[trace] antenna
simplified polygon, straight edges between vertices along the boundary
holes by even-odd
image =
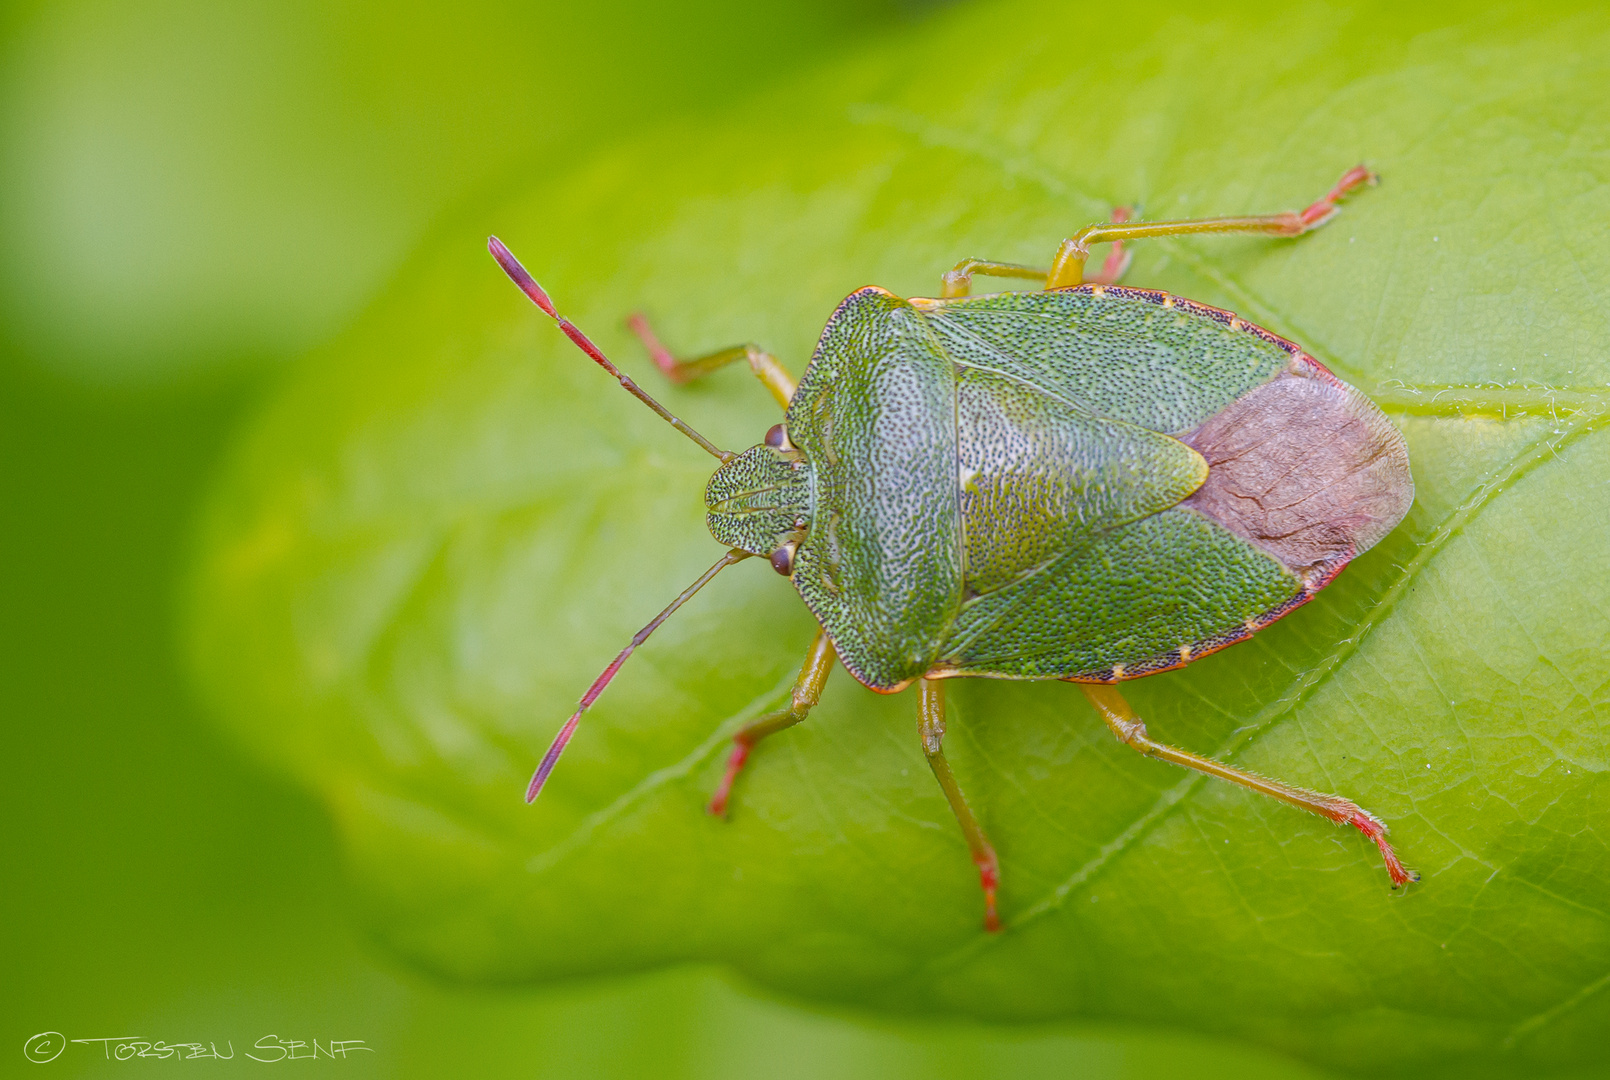
[[[748,552],[730,550],[632,638],[630,642],[596,679],[581,699],[578,708],[562,728],[545,754],[527,789],[526,802],[531,803],[538,797],[547,779],[574,733],[582,715],[601,694],[630,655],[667,619],[722,570],[735,563],[751,556]]]
[[[558,314],[549,296],[499,239],[492,235],[488,240],[488,250],[512,281],[546,314],[556,322],[563,333],[584,352],[619,382],[622,387],[649,407],[668,423],[723,463],[733,460],[737,455],[718,448],[686,423],[672,414],[613,364],[591,340],[567,319]]]

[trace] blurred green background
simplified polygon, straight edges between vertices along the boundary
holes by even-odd
[[[329,825],[309,797],[237,755],[196,712],[175,661],[174,599],[194,509],[229,434],[291,359],[346,326],[443,215],[649,124],[720,108],[793,72],[934,16],[920,2],[829,0],[773,6],[715,0],[677,4],[440,6],[367,0],[254,0],[224,5],[190,0],[13,2],[0,10],[0,529],[5,571],[0,674],[4,887],[0,892],[2,1072],[33,1071],[20,1052],[33,1033],[232,1042],[238,1053],[260,1037],[363,1039],[375,1052],[340,1066],[369,1075],[425,1076],[510,1070],[537,1076],[1317,1076],[1312,1070],[1249,1048],[1169,1032],[876,1026],[757,997],[710,971],[684,970],[534,993],[470,991],[428,983],[371,948],[350,916]],[[77,1045],[46,1068],[68,1076],[161,1066],[109,1063]],[[208,1071],[256,1067],[240,1057],[195,1065]]]

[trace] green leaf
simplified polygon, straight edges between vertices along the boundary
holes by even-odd
[[[349,335],[312,361],[243,439],[208,515],[195,580],[190,650],[207,697],[238,734],[322,792],[336,816],[379,933],[421,964],[466,980],[530,981],[707,959],[792,995],[869,1009],[1012,1020],[1101,1017],[1238,1034],[1336,1068],[1533,1072],[1594,1061],[1610,1018],[1610,682],[1610,487],[1605,481],[1610,375],[1609,21],[1499,14],[1440,29],[1396,8],[1201,15],[1155,8],[1136,24],[1066,4],[968,7],[723,119],[640,138],[464,223]],[[637,628],[720,554],[703,529],[700,493],[712,462],[613,386],[507,283],[481,247],[494,230],[529,264],[563,310],[718,445],[753,444],[778,413],[741,366],[682,390],[659,381],[621,321],[640,307],[679,351],[760,341],[798,373],[836,300],[867,282],[922,296],[964,255],[1043,263],[1067,233],[1127,202],[1154,218],[1298,208],[1362,158],[1384,177],[1321,231],[1296,241],[1210,238],[1139,243],[1128,280],[1226,307],[1297,341],[1382,403],[1410,440],[1419,499],[1405,524],[1306,607],[1244,644],[1127,689],[1155,736],[1285,780],[1349,794],[1382,816],[1423,883],[1393,894],[1373,848],[1357,833],[1133,754],[1110,738],[1076,690],[1060,684],[960,683],[951,692],[950,759],[1003,858],[1003,935],[982,934],[976,874],[915,740],[913,695],[874,696],[837,671],[810,722],[763,745],[740,782],[730,822],[703,813],[732,730],[783,700],[814,627],[789,585],[757,560],[726,572],[638,652],[598,703],[535,807],[519,798],[533,764],[588,683]]]

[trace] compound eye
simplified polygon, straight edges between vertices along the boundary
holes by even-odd
[[[774,570],[784,576],[790,576],[792,571],[795,551],[795,545],[789,544],[781,547],[774,551],[770,558],[770,562]]]
[[[766,434],[764,442],[768,447],[781,448],[787,443],[783,424],[776,424],[771,427]]]

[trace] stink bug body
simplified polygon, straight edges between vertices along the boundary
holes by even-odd
[[[1413,880],[1385,838],[1385,824],[1351,801],[1275,781],[1154,741],[1112,684],[1172,668],[1245,638],[1304,602],[1402,519],[1414,497],[1405,443],[1376,406],[1291,342],[1218,309],[1158,292],[1117,286],[1125,241],[1193,233],[1301,234],[1330,219],[1341,196],[1374,177],[1359,166],[1303,212],[1174,222],[1129,222],[1123,212],[1064,241],[1050,270],[968,259],[945,276],[941,298],[905,300],[871,287],[854,292],[835,310],[798,385],[771,355],[747,345],[679,363],[633,318],[658,367],[679,382],[744,359],[785,409],[784,421],[742,454],[719,450],[643,392],[567,319],[497,239],[489,247],[505,271],[571,339],[632,393],[721,461],[705,492],[709,531],[729,551],[634,638],[589,689],[540,764],[526,795],[534,800],[585,711],[639,643],[720,570],[750,556],[764,556],[793,583],[820,625],[787,707],[740,730],[710,812],[724,814],[733,782],[756,742],[807,717],[836,658],[865,687],[886,694],[917,684],[919,741],[969,843],[985,895],[987,929],[997,930],[998,860],[944,757],[944,678],[968,676],[1076,682],[1118,738],[1142,753],[1212,774],[1361,830],[1378,845],[1395,887]],[[976,274],[1044,279],[1045,291],[968,295]],[[1089,245],[1114,244],[1101,273],[1085,276]]]

